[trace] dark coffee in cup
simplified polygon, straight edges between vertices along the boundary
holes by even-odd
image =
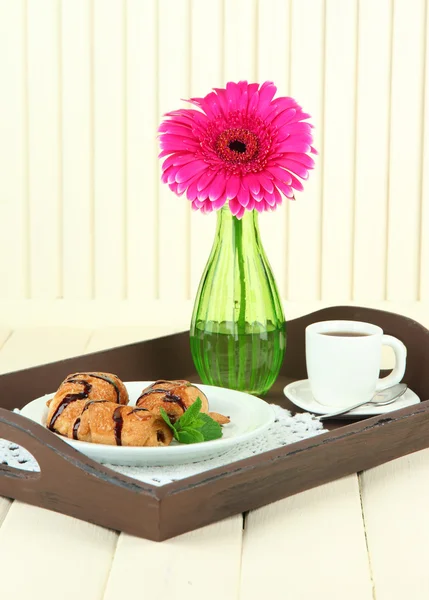
[[[372,334],[362,332],[352,331],[333,331],[331,332],[323,332],[322,335],[332,336],[339,337],[362,337],[367,336]]]

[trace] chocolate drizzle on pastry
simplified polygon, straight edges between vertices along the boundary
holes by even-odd
[[[89,376],[106,382],[113,386],[115,390],[118,404],[120,401],[120,391],[119,387],[115,381],[105,375],[91,372],[86,373],[78,373],[70,376],[64,381],[67,383],[73,382],[73,378],[77,376],[77,375],[82,376]]]
[[[129,400],[126,388],[116,375],[108,373],[80,372],[69,376],[63,381],[54,397],[49,404],[50,408],[46,425],[52,431],[78,441],[119,446],[162,446],[169,445],[173,438],[172,431],[159,415],[153,413],[147,406],[126,406]],[[166,394],[174,396],[167,388],[160,397]],[[91,405],[104,404],[96,409]],[[108,385],[99,383],[97,380],[105,381]],[[172,401],[181,400],[173,397]],[[168,388],[167,382],[163,387]]]
[[[89,406],[95,403],[105,403],[109,401],[103,400],[91,400],[93,401],[88,401],[84,407],[82,412],[80,416],[76,419],[73,425],[73,438],[74,440],[78,440],[78,431],[81,421],[81,417],[84,412],[89,408]]]
[[[80,384],[83,386],[83,390],[81,392],[68,394],[64,397],[56,409],[52,416],[48,427],[51,431],[55,431],[55,422],[65,409],[70,403],[78,400],[82,400],[87,398],[93,386],[88,382],[84,380],[80,379],[68,379],[67,382]]]
[[[152,388],[141,394],[137,401],[137,403],[143,398],[149,395],[156,393],[161,393],[166,394],[162,400],[166,402],[175,403],[179,405],[182,409],[184,413],[187,409],[186,405],[181,397],[173,393],[169,390],[161,388]]]
[[[121,407],[117,407],[119,408],[116,408],[113,414],[113,420],[115,424],[114,426],[114,430],[116,445],[121,447],[122,443],[122,436],[123,418],[121,412]]]

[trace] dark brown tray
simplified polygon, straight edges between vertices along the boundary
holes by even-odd
[[[340,421],[331,424],[332,431],[161,487],[155,487],[121,475],[84,456],[48,430],[26,418],[10,411],[51,390],[69,373],[81,370],[115,371],[123,380],[148,380],[160,378],[197,380],[189,350],[188,332],[155,339],[0,376],[0,436],[25,447],[39,462],[41,473],[31,473],[0,465],[0,495],[16,499],[114,529],[157,541],[164,540],[241,512],[248,511],[351,473],[366,469],[429,446],[429,401],[381,416],[351,423]],[[281,393],[284,385],[293,380],[305,378],[304,333],[306,325],[320,320],[341,319],[369,321],[381,326],[385,332],[401,339],[409,349],[405,380],[422,400],[429,398],[429,331],[415,321],[395,314],[355,307],[332,307],[289,322],[287,353],[280,377],[266,399],[296,411]]]

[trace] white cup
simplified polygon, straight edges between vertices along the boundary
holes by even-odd
[[[320,403],[327,406],[344,407],[357,403],[371,400],[375,392],[383,390],[400,382],[404,376],[406,365],[406,347],[400,340],[389,335],[384,335],[382,328],[369,323],[353,321],[325,321],[309,325],[306,329],[306,356],[307,370],[312,393],[315,399]],[[386,377],[379,379],[382,345],[391,346],[395,354],[395,369]]]

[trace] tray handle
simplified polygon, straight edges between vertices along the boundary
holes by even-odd
[[[72,447],[46,428],[22,415],[0,408],[0,437],[22,446],[31,453],[40,466],[40,472],[32,472],[0,465],[0,496],[8,497],[121,531],[139,534],[150,539],[159,539],[159,500],[155,489],[151,486],[116,472],[89,458]],[[136,516],[137,525],[129,521],[129,511]],[[121,510],[126,505],[127,511]]]
[[[18,473],[24,478],[43,479],[45,485],[55,480],[54,476],[60,472],[62,477],[68,474],[70,470],[81,472],[83,476],[90,475],[112,483],[132,484],[135,488],[139,486],[140,482],[120,474],[91,459],[74,448],[55,434],[36,422],[22,415],[0,408],[0,437],[21,446],[30,452],[39,464],[40,472],[27,471],[6,466],[1,473],[16,480]],[[141,488],[145,489],[145,484],[141,483]]]

